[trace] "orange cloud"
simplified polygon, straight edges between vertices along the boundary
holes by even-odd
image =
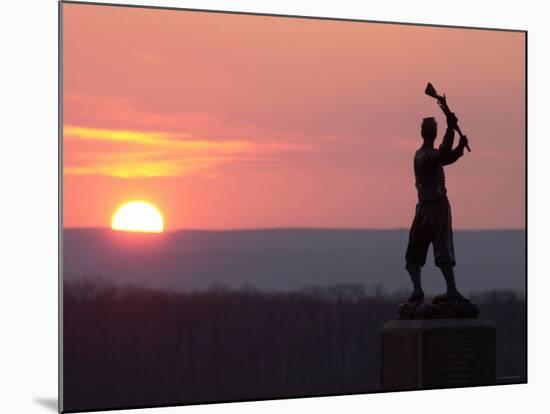
[[[85,127],[70,125],[64,125],[64,136],[65,155],[64,164],[64,175],[104,175],[122,178],[143,177],[165,177],[185,175],[196,170],[211,167],[222,162],[248,160],[268,159],[280,152],[308,150],[309,146],[297,144],[240,140],[218,140],[197,138],[189,133],[181,132],[122,130]]]

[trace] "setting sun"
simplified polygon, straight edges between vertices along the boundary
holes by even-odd
[[[130,201],[118,207],[112,217],[111,228],[114,230],[140,232],[161,233],[164,229],[164,222],[161,212],[153,205],[144,201]]]

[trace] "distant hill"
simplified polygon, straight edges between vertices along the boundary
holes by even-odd
[[[327,285],[341,283],[359,283],[369,287],[381,287],[389,292],[409,288],[408,276],[404,268],[404,256],[408,235],[407,230],[271,229],[217,231],[185,230],[161,234],[147,234],[114,232],[109,229],[64,229],[64,272],[67,279],[84,276],[100,276],[109,281],[181,290],[201,289],[219,285],[236,288],[246,284],[264,290],[293,290],[312,285]],[[458,285],[466,293],[494,289],[510,289],[523,291],[525,286],[525,232],[521,230],[484,230],[480,231],[455,231],[455,247],[458,264],[456,268]],[[431,250],[424,273],[425,288],[430,294],[443,291],[444,281],[434,266]]]

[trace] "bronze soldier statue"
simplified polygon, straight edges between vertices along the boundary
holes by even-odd
[[[466,136],[461,134],[458,146],[453,150],[454,130],[458,128],[458,119],[450,110],[447,114],[447,128],[441,144],[437,149],[433,146],[437,135],[437,123],[434,117],[424,118],[421,125],[422,146],[416,151],[414,158],[414,165],[415,183],[418,195],[418,202],[413,222],[410,230],[406,256],[406,268],[411,278],[414,290],[408,301],[413,302],[422,302],[424,298],[424,293],[421,286],[421,269],[425,264],[429,244],[433,245],[435,263],[444,276],[447,287],[446,294],[439,297],[445,301],[470,302],[457,290],[454,273],[455,259],[453,241],[451,210],[445,185],[445,176],[443,167],[453,163],[463,156],[464,150],[468,145],[468,140]]]

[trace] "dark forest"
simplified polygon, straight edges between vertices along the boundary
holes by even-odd
[[[180,404],[371,392],[378,391],[379,330],[386,321],[397,318],[397,306],[406,296],[406,292],[387,294],[380,289],[368,289],[360,285],[339,284],[327,287],[313,286],[294,292],[265,292],[246,286],[236,290],[217,285],[207,290],[177,293],[132,286],[114,286],[99,280],[84,279],[65,283],[63,296],[64,410],[80,410]],[[526,376],[526,309],[524,297],[512,291],[489,291],[472,297],[481,307],[481,316],[495,321],[497,326],[497,383],[523,382]]]

